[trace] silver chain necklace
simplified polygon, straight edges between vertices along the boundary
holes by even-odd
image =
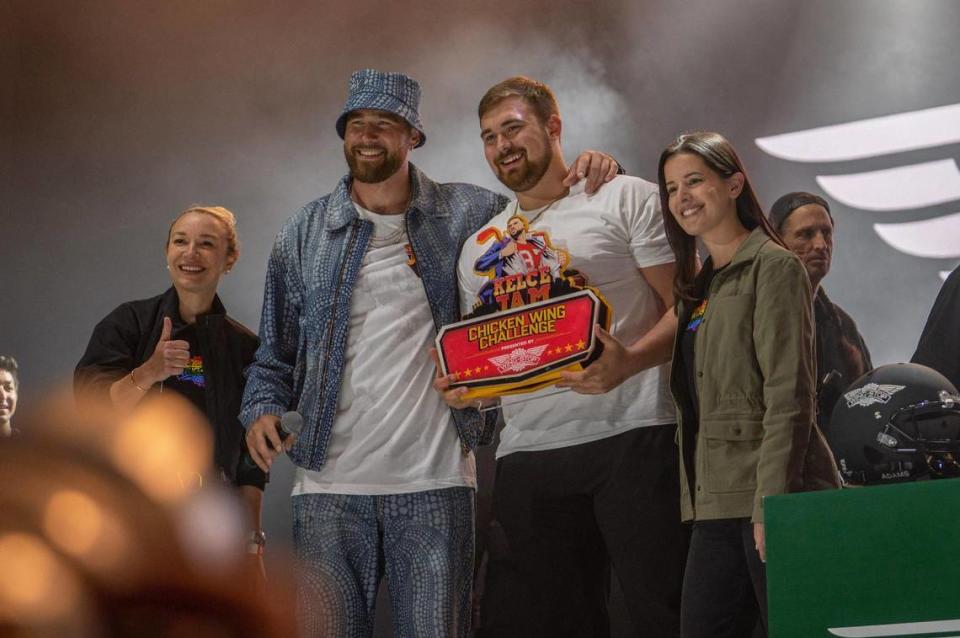
[[[565,197],[566,197],[569,191],[564,193],[564,194],[550,202],[542,208],[531,218],[527,220],[527,226],[530,227],[548,210],[556,203]],[[527,211],[521,211],[519,208],[519,198],[515,203],[513,214],[513,216],[517,216],[522,212],[523,212],[525,220]]]
[[[381,237],[376,237],[376,224],[374,224],[374,233],[369,240],[369,248],[381,248],[395,244],[403,238],[406,234],[407,229],[406,224],[406,212],[401,213],[402,223],[398,228]],[[351,183],[350,192],[351,198],[355,204],[372,214],[382,215],[371,210],[358,201],[352,184]],[[409,208],[413,194],[411,190],[403,210],[405,211]]]

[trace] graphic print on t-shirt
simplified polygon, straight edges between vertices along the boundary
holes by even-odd
[[[602,350],[594,331],[595,323],[607,330],[610,322],[609,306],[600,291],[587,285],[586,277],[570,267],[570,252],[553,245],[547,232],[532,231],[528,220],[515,211],[479,231],[466,249],[472,255],[468,259],[478,286],[469,312],[462,321],[444,326],[436,340],[442,373],[456,377],[454,384],[468,385],[467,398],[534,391],[559,380],[562,369],[579,370],[599,356]]]
[[[506,310],[552,298],[586,288],[586,278],[579,272],[569,268],[569,254],[564,250],[553,246],[547,233],[531,230],[528,221],[523,215],[515,214],[509,218],[505,229],[490,227],[480,232],[476,239],[478,245],[483,246],[492,241],[485,251],[474,263],[474,272],[489,279],[482,287],[471,311],[465,318],[470,318]]]
[[[202,356],[198,354],[191,357],[181,373],[177,378],[180,382],[191,383],[196,386],[201,388],[205,387],[205,378],[203,360]]]
[[[570,259],[560,271],[579,270],[592,288],[597,288],[613,310],[609,331],[624,343],[632,343],[651,330],[663,316],[663,304],[653,287],[646,281],[644,269],[674,262],[675,258],[665,234],[656,185],[633,177],[619,176],[590,196],[579,186],[572,187],[568,196],[557,201],[547,210],[541,208],[528,211],[521,210],[516,199],[504,204],[500,212],[463,243],[457,266],[461,314],[471,312],[482,288],[498,278],[497,272],[479,272],[476,263],[498,239],[493,232],[485,242],[476,241],[480,233],[496,227],[504,239],[509,219],[518,212],[527,218],[532,234],[545,231],[550,235],[544,245],[564,251]],[[668,385],[669,368],[659,366],[642,371],[604,395],[584,395],[572,392],[558,393],[550,387],[517,399],[501,393],[503,414],[508,425],[501,431],[497,457],[517,452],[542,450],[589,442],[642,426],[676,423]],[[510,336],[543,326],[530,315],[559,300],[555,298],[466,320],[489,320],[494,329],[484,330],[473,344],[477,355],[500,356],[509,352],[500,348],[506,341],[480,352],[479,338]],[[523,338],[537,340],[520,346],[526,350],[540,346],[546,331]],[[530,321],[503,324],[498,313],[514,313],[505,320],[522,315]],[[460,366],[450,357],[448,367],[450,375],[466,369],[466,360]],[[580,338],[564,338],[562,345],[576,351]],[[470,375],[471,383],[476,383],[477,375]],[[545,350],[542,363],[549,363]]]

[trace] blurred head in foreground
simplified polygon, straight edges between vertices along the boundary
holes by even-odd
[[[51,400],[45,410],[28,416],[24,433],[0,447],[0,482],[17,488],[0,492],[0,636],[293,636],[294,628],[284,608],[292,607],[284,581],[272,580],[270,598],[249,589],[242,552],[245,534],[243,510],[233,493],[212,481],[201,489],[190,477],[206,473],[211,455],[211,435],[201,416],[187,401],[172,392],[143,402],[135,411],[118,421],[113,410],[98,410],[88,403],[80,415],[67,400]]]

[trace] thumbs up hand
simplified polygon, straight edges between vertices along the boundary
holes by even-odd
[[[162,381],[172,375],[178,375],[182,373],[185,366],[190,362],[189,342],[182,340],[172,340],[172,320],[168,317],[164,317],[162,332],[153,354],[137,371],[137,379],[152,385]]]

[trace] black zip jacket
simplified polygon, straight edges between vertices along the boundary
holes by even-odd
[[[205,390],[206,414],[214,431],[214,462],[235,485],[251,485],[263,489],[266,479],[264,473],[258,469],[237,475],[238,460],[246,449],[244,429],[237,418],[245,384],[244,370],[252,361],[260,339],[243,325],[227,316],[219,297],[215,297],[211,312],[198,317],[195,326],[207,378]],[[74,371],[74,388],[77,395],[109,401],[109,387],[151,357],[161,334],[164,316],[169,316],[174,323],[183,323],[179,314],[179,300],[176,289],[172,287],[160,296],[121,304],[96,325],[84,354]]]

